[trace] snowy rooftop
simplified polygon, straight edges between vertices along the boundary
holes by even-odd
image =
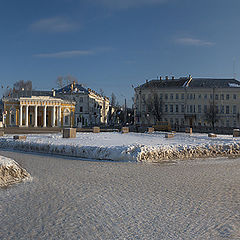
[[[176,78],[171,79],[153,80],[147,82],[143,84],[138,87],[143,89],[151,87],[164,88],[177,88],[181,87],[198,88],[236,88],[240,87],[240,81],[234,79],[228,78],[230,79],[207,78],[192,78],[190,82],[189,80],[191,79],[184,77],[180,77],[182,78],[174,79]]]

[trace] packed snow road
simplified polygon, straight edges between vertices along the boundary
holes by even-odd
[[[33,178],[30,182],[17,184],[5,189],[0,189],[0,239],[149,239],[240,239],[240,159],[218,159],[192,160],[169,163],[148,164],[131,162],[85,161],[75,158],[15,152],[0,151],[0,155],[12,158],[28,171]]]

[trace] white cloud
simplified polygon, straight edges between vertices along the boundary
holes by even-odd
[[[70,51],[64,51],[52,53],[43,53],[34,55],[35,57],[44,58],[69,58],[78,56],[82,56],[93,55],[96,53],[92,50],[72,50]]]
[[[55,32],[53,33],[67,32],[75,30],[79,27],[78,25],[64,18],[58,17],[54,17],[56,18],[49,18],[41,19],[30,25],[30,29],[34,31],[43,32]]]
[[[93,0],[96,2],[104,5],[110,8],[115,9],[125,9],[134,7],[138,7],[146,5],[150,5],[163,3],[170,0]]]
[[[215,44],[212,42],[199,39],[193,38],[179,38],[175,40],[177,41],[176,42],[183,45],[198,46],[211,46]]]

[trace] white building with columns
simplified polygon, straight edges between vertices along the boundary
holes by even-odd
[[[32,96],[30,97],[8,98],[3,99],[4,105],[4,112],[6,115],[6,126],[9,127],[17,126],[22,127],[55,127],[74,126],[74,120],[75,104],[74,102],[48,96]]]
[[[108,115],[110,102],[108,98],[99,94],[95,91],[89,88],[85,88],[80,84],[72,83],[60,89],[53,91],[56,97],[70,101],[74,101],[76,103],[75,114],[75,126],[80,127],[98,125],[106,125],[108,122]]]

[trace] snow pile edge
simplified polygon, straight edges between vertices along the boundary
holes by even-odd
[[[20,182],[24,180],[30,179],[30,174],[16,162],[12,159],[1,156],[0,157],[0,187],[5,187],[12,184]]]
[[[19,140],[7,139],[2,138],[0,141],[0,148],[21,150],[23,151],[55,154],[60,155],[94,159],[103,160],[123,161],[156,162],[183,159],[204,158],[209,157],[232,156],[236,156],[240,155],[240,144],[236,143],[211,144],[187,145],[174,145],[150,146],[135,144],[124,146],[111,146],[107,147],[95,146],[80,146],[68,144],[69,145],[59,144],[51,144],[33,141],[29,142]]]
[[[163,146],[158,148],[154,147],[142,147],[141,152],[138,157],[138,161],[150,162],[154,162],[174,160],[192,159],[197,158],[206,158],[225,157],[232,156],[232,157],[240,155],[240,144],[233,143],[229,144],[219,144],[213,145],[209,144],[192,146],[183,146],[185,145],[177,146]]]

